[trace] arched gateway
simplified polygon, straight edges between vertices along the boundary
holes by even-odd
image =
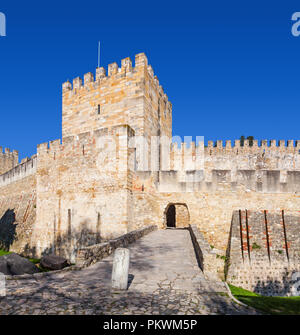
[[[170,203],[166,208],[164,214],[164,218],[165,226],[168,228],[184,228],[189,226],[190,221],[190,217],[188,208],[186,204],[182,203]]]

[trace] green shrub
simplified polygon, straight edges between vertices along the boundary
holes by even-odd
[[[261,245],[260,247],[255,241],[252,245],[252,249],[254,250],[257,249],[261,249]]]

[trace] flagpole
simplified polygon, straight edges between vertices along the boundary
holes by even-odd
[[[98,43],[98,69],[100,66],[100,40]]]

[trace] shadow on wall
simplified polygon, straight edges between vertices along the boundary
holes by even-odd
[[[290,271],[286,268],[284,268],[285,273],[283,275],[281,280],[276,280],[270,279],[266,281],[261,281],[259,280],[254,289],[254,292],[266,296],[300,296],[300,272],[294,270]]]
[[[88,228],[86,222],[80,225],[81,229],[75,231],[70,229],[64,233],[60,233],[55,232],[53,241],[49,243],[47,247],[42,251],[42,255],[54,254],[73,260],[76,254],[78,249],[100,243],[104,242],[99,233],[96,233]],[[23,254],[29,257],[36,258],[40,256],[36,247],[31,245],[27,243],[24,248]]]
[[[16,238],[16,229],[17,225],[16,221],[16,217],[15,213],[13,209],[8,209],[0,219],[0,248],[5,250],[8,251],[15,240]]]

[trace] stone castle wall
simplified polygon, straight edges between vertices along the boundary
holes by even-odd
[[[300,276],[300,237],[299,232],[300,216],[299,211],[295,211],[279,210],[270,212],[265,210],[259,211],[240,210],[233,213],[230,242],[227,250],[228,266],[227,280],[234,285],[265,295],[294,295],[294,285]]]
[[[6,166],[3,174],[0,175],[0,248],[31,256],[30,244],[33,228],[36,218],[36,169],[37,159],[36,155],[30,158],[23,159],[21,163],[16,165],[18,158],[17,152],[9,153],[6,149],[6,161],[11,163]]]
[[[34,173],[21,179],[1,187],[0,190],[0,248],[31,256],[30,249],[30,244],[33,228],[36,218],[36,177]]]
[[[55,252],[66,255],[74,259],[77,248],[94,244],[100,240],[113,238],[124,234],[133,229],[130,225],[132,221],[129,208],[131,204],[130,196],[131,182],[131,174],[129,170],[129,160],[132,149],[128,149],[128,142],[135,132],[129,127],[126,125],[109,128],[103,128],[92,133],[85,133],[78,136],[65,138],[61,144],[59,140],[48,143],[41,144],[38,148],[37,177],[37,218],[32,241],[32,248],[37,256],[44,252]]]
[[[15,150],[11,152],[10,149],[6,148],[5,149],[4,154],[1,146],[0,148],[0,175],[10,170],[16,166],[17,164],[18,166],[18,152]]]
[[[209,192],[149,192],[138,190],[133,191],[134,197],[134,218],[135,224],[141,228],[144,224],[149,225],[156,224],[161,229],[166,228],[166,219],[165,215],[167,207],[171,204],[186,204],[189,215],[189,223],[197,226],[209,244],[220,251],[220,255],[224,255],[227,248],[233,211],[243,208],[251,211],[262,210],[276,211],[282,209],[289,211],[297,211],[300,207],[300,195],[285,193],[260,193],[248,190],[241,184],[234,192],[229,185],[224,183],[219,185],[218,190]]]
[[[36,173],[37,160],[37,156],[35,155],[30,158],[26,158],[21,161],[21,163],[15,166],[6,172],[0,175],[0,187],[3,187],[10,184],[23,179]]]
[[[291,193],[300,192],[300,141],[296,141],[295,147],[293,141],[288,141],[287,147],[282,140],[277,147],[272,140],[270,146],[265,145],[267,141],[263,141],[259,147],[254,140],[253,146],[249,147],[248,140],[243,147],[237,140],[234,147],[230,147],[230,141],[226,141],[226,147],[222,147],[222,141],[218,141],[215,148],[209,140],[207,148],[202,141],[196,147],[194,141],[189,146],[183,142],[179,147],[177,143],[171,144],[169,140],[160,145],[160,151],[154,146],[145,149],[151,152],[146,154],[152,159],[144,165],[145,169],[138,169],[136,185],[137,189],[143,185],[149,185],[154,182],[160,192],[180,192],[215,191],[220,183],[229,183],[233,191],[240,184],[251,190],[266,193]],[[139,156],[145,156],[145,153],[138,153]],[[137,147],[137,151],[144,149]],[[152,168],[158,166],[157,170]]]

